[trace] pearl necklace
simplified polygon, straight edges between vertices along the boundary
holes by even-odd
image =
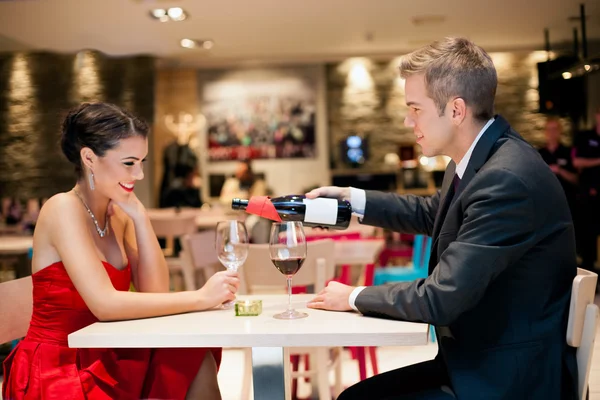
[[[104,229],[100,229],[99,223],[79,192],[75,190],[74,189],[75,194],[79,197],[93,221],[95,225],[95,227],[98,233],[101,238],[105,237],[108,233],[109,221],[108,217],[106,218],[105,225]]]

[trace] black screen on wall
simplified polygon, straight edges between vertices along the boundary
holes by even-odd
[[[562,75],[570,67],[577,63],[578,59],[574,57],[560,57],[553,60],[537,64],[539,83],[539,112],[547,114],[576,117],[583,115],[586,109],[585,77],[572,77],[569,79],[564,79]]]

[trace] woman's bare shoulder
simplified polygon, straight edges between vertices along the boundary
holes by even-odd
[[[68,231],[67,227],[80,221],[84,218],[82,206],[77,203],[78,199],[70,193],[60,193],[53,196],[46,201],[42,207],[35,228],[33,241],[34,253],[34,262],[32,266],[33,270],[36,271],[54,262],[62,260],[55,246],[55,240],[61,235]]]
[[[56,233],[56,228],[60,228],[71,224],[75,224],[79,225],[81,221],[85,218],[85,211],[79,199],[72,193],[65,192],[56,194],[47,200],[42,207],[36,225],[36,232],[40,228],[48,234],[50,229]]]
[[[51,197],[45,202],[40,211],[39,217],[39,221],[59,219],[66,219],[75,215],[80,214],[81,209],[80,202],[74,195],[68,192],[62,192],[64,193],[59,193]]]

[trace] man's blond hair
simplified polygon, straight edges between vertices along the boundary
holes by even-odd
[[[461,97],[472,110],[475,118],[482,121],[492,118],[494,114],[494,101],[497,84],[497,74],[490,56],[481,48],[465,38],[448,37],[424,47],[404,56],[399,67],[401,77],[405,78],[417,74],[424,74],[428,96],[432,98],[438,109],[439,115],[443,115],[447,102],[456,97]]]

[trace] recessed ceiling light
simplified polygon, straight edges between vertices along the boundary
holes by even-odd
[[[164,9],[154,9],[150,11],[151,14],[154,18],[159,19],[167,15],[167,11]]]
[[[189,39],[185,38],[180,41],[181,48],[182,47],[191,49],[196,47],[196,41]]]
[[[206,50],[210,50],[214,45],[214,41],[209,39],[205,40],[201,40],[185,38],[180,41],[180,46],[184,48],[192,49],[197,48],[202,48]]]
[[[189,16],[182,8],[178,7],[171,7],[173,8],[163,9],[164,8],[152,9],[150,12],[151,17],[158,20],[162,22],[172,21],[177,22],[185,20]]]
[[[185,19],[186,15],[183,9],[179,7],[172,7],[174,8],[169,8],[167,11],[167,15],[174,21],[181,21]]]

